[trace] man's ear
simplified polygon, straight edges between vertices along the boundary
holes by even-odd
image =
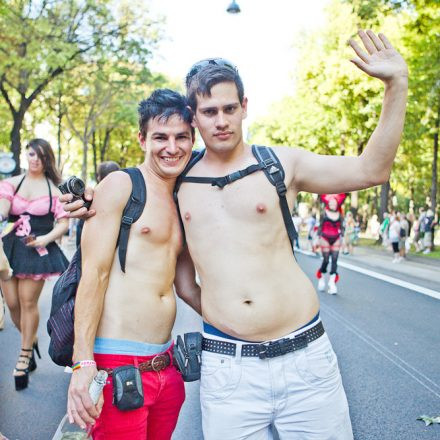
[[[243,112],[243,118],[241,119],[245,119],[247,116],[247,111],[248,99],[247,97],[243,97],[243,100],[241,104]]]
[[[197,125],[195,121],[195,113],[192,108],[188,105],[187,108],[191,113],[193,117],[192,120],[191,125],[193,128],[197,128]]]
[[[139,143],[141,147],[141,148],[145,153],[146,151],[146,140],[142,133],[139,130],[138,135],[138,137]]]

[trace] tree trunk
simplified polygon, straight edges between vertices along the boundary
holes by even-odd
[[[437,201],[438,176],[438,157],[439,137],[440,115],[440,105],[439,105],[436,123],[435,124],[436,129],[434,135],[433,154],[432,167],[431,190],[431,208],[435,214],[436,213]]]
[[[92,145],[93,159],[94,173],[96,183],[97,181],[97,167],[98,169],[97,162],[97,151],[96,138],[96,134],[97,133],[93,132],[92,137]]]
[[[88,141],[87,136],[84,140],[83,138],[83,159],[81,173],[81,177],[82,179],[86,184],[87,180],[87,165],[88,145]]]
[[[62,153],[61,146],[61,138],[62,124],[62,120],[63,114],[61,106],[61,91],[58,96],[58,104],[57,125],[57,133],[58,153],[58,158],[57,162],[58,168],[59,170],[61,163],[61,151]]]
[[[388,211],[390,185],[389,181],[387,182],[381,186],[380,203],[379,221],[382,222],[384,218],[384,213]]]
[[[100,151],[100,158],[101,162],[105,161],[106,154],[109,146],[110,140],[110,135],[113,129],[107,128],[105,131],[105,135],[101,150]]]
[[[16,163],[16,167],[12,175],[18,175],[21,171],[20,157],[21,147],[21,130],[23,122],[25,111],[21,109],[17,112],[13,113],[13,125],[12,129],[10,133],[10,139],[11,143],[10,145],[10,149],[13,154],[13,157]]]

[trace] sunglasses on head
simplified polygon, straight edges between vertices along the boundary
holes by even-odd
[[[194,75],[195,75],[199,72],[205,67],[209,65],[215,65],[229,68],[238,74],[238,69],[234,64],[227,60],[220,58],[211,58],[209,59],[201,60],[193,65],[189,71],[186,77],[186,81],[187,85]]]

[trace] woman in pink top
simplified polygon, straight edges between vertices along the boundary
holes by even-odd
[[[55,166],[55,158],[49,143],[42,139],[33,139],[27,146],[28,171],[24,174],[0,181],[0,215],[14,223],[14,229],[3,237],[4,252],[13,270],[12,279],[0,282],[13,322],[21,334],[21,350],[14,373],[16,391],[28,387],[28,374],[36,369],[34,349],[40,357],[37,341],[37,331],[39,322],[38,301],[45,280],[61,273],[67,268],[68,261],[54,240],[61,237],[68,229],[68,219],[58,199],[60,192],[56,185],[61,182],[61,177]]]

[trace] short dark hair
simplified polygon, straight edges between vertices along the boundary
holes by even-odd
[[[112,161],[105,161],[100,163],[97,170],[97,180],[100,182],[109,174],[120,169],[120,167],[116,162]]]
[[[237,89],[240,105],[243,101],[244,95],[244,88],[242,80],[237,70],[223,65],[218,65],[208,64],[199,70],[195,75],[191,76],[188,75],[186,80],[187,90],[187,96],[188,102],[192,110],[195,112],[197,107],[197,95],[206,96],[211,97],[211,88],[220,83],[227,82],[231,82],[235,84]]]
[[[150,96],[149,98],[141,101],[138,106],[139,124],[139,130],[143,138],[146,137],[148,121],[155,118],[166,122],[171,116],[176,115],[180,117],[185,122],[191,125],[193,116],[191,111],[188,107],[187,99],[179,93],[169,89],[156,89]],[[194,128],[191,127],[192,134],[194,138]]]

